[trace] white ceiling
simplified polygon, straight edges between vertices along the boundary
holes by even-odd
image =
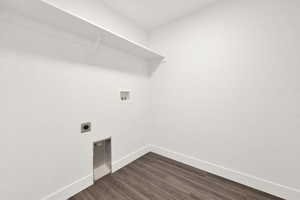
[[[166,24],[172,21],[190,14],[213,2],[217,0],[102,0],[108,7],[124,16],[133,21],[138,25],[143,28],[149,30],[153,29],[161,25]]]

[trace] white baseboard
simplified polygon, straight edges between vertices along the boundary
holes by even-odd
[[[150,151],[175,160],[194,167],[203,170],[231,180],[251,187],[260,190],[274,195],[288,200],[300,200],[300,190],[279,184],[260,178],[244,173],[230,169],[205,161],[176,152],[160,147],[154,145],[150,145],[149,149],[151,149]]]
[[[66,200],[74,195],[87,188],[93,184],[93,175],[91,172],[91,174],[76,181],[62,188],[43,198],[40,200]],[[119,160],[112,163],[112,171],[114,172],[125,166],[135,160],[147,153],[150,152],[150,146],[147,145],[143,147],[134,152],[131,153],[125,156]]]
[[[112,172],[114,172],[129,164],[130,163],[139,158],[147,153],[151,152],[150,145],[147,145],[143,147],[134,152],[131,153],[116,161],[112,163]]]
[[[47,196],[41,199],[42,200],[66,200],[79,192],[87,188],[93,184],[93,175],[91,174],[89,175],[84,177],[62,188]]]
[[[160,147],[153,145],[147,145],[125,156],[119,160],[112,163],[112,172],[116,171],[127,165],[135,160],[149,152],[153,152],[158,154],[175,160],[194,167],[217,175],[228,179],[251,187],[274,195],[289,200],[300,200],[300,190],[279,184],[260,178],[244,173],[221,166],[202,160]],[[42,200],[66,200],[72,196],[85,189],[93,184],[93,175],[91,174],[78,180],[41,199]]]

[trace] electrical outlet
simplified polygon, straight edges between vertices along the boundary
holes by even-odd
[[[92,131],[91,130],[91,122],[84,122],[86,123],[82,123],[81,126],[81,133],[84,133]]]

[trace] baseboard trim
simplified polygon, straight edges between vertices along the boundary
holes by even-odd
[[[228,179],[248,186],[274,195],[285,199],[292,200],[300,200],[300,190],[272,182],[255,176],[244,173],[221,166],[180,153],[161,147],[154,145],[147,145],[134,152],[128,154],[122,158],[112,163],[112,173],[120,169],[125,166],[144,155],[150,152],[153,152],[158,154],[175,160],[194,167],[217,175]],[[72,196],[83,190],[87,188],[93,184],[93,175],[91,174],[68,185],[45,197],[40,200],[66,200]]]
[[[161,155],[175,160],[194,167],[203,170],[217,175],[228,179],[248,186],[257,189],[274,195],[285,199],[292,200],[300,200],[300,190],[279,184],[260,178],[244,173],[234,170],[230,169],[205,161],[189,156],[164,148],[153,145],[150,145],[149,149],[153,152]]]
[[[52,193],[41,199],[42,200],[66,200],[76,194],[85,189],[89,187],[93,184],[93,175],[92,173],[88,175],[78,180],[77,180],[70,184]],[[151,151],[150,147],[151,146],[147,145],[143,147],[134,152],[128,154],[119,160],[112,163],[112,172],[114,172],[118,170]]]
[[[147,153],[151,152],[150,145],[147,145],[141,148],[136,151],[129,154],[128,154],[122,158],[112,163],[112,172],[114,172],[129,164],[130,163],[139,158]]]
[[[40,200],[66,200],[79,192],[87,188],[93,184],[93,176],[94,175],[90,174],[78,180],[77,180],[70,184],[62,188],[43,198]]]

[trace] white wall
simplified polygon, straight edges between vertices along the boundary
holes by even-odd
[[[1,133],[0,148],[1,165],[0,176],[0,199],[19,200],[39,200],[86,176],[84,184],[89,184],[91,180],[92,166],[92,142],[112,136],[112,158],[114,163],[130,153],[134,152],[147,144],[146,140],[148,123],[147,116],[149,109],[149,83],[148,68],[143,60],[125,54],[102,46],[95,52],[94,45],[82,39],[61,31],[17,17],[11,16],[6,17],[1,15],[0,20],[1,31],[0,36],[0,89],[1,93],[0,108]],[[80,130],[80,122],[92,121],[92,132],[88,135],[81,135]],[[124,103],[120,101],[119,93],[120,89],[128,89],[132,91],[130,102]],[[129,34],[136,31],[129,26],[127,31],[121,20],[118,24]],[[54,195],[48,199],[65,199]],[[132,33],[131,38],[141,39],[142,38]],[[82,187],[75,184],[76,189]]]
[[[203,10],[199,13],[156,30],[152,33],[150,43],[153,48],[163,53],[167,57],[167,62],[159,67],[153,75],[152,80],[153,87],[152,91],[155,127],[153,139],[154,144],[185,155],[236,171],[248,174],[281,185],[275,185],[291,192],[297,192],[298,196],[289,199],[299,199],[300,179],[299,175],[300,163],[298,158],[300,151],[299,143],[300,121],[300,94],[299,90],[300,56],[300,2],[296,0],[285,1],[279,0],[255,0],[253,1],[222,1]],[[262,185],[251,185],[280,195],[279,191],[268,189],[269,182],[261,181]],[[290,194],[281,194],[286,197]]]
[[[288,190],[300,187],[298,172],[300,164],[297,158],[300,152],[298,141],[299,121],[298,66],[300,62],[298,54],[300,48],[299,31],[299,2],[295,0],[288,1],[272,0],[254,1],[225,1],[205,9],[201,13],[187,18],[155,31],[151,38],[151,46],[167,55],[167,63],[161,65],[153,75],[150,83],[147,65],[139,59],[102,46],[96,53],[90,43],[79,38],[49,27],[20,19],[13,23],[0,20],[0,85],[1,97],[0,104],[1,138],[0,142],[1,170],[0,198],[14,200],[25,199],[38,200],[80,179],[90,175],[92,168],[92,142],[112,135],[113,163],[149,143],[234,170],[248,174],[286,186]],[[139,43],[146,44],[147,33],[111,11],[98,1],[67,1],[47,0],[55,5],[71,11]],[[119,101],[119,89],[132,89],[131,102],[124,104]],[[80,123],[84,121],[91,121],[93,126],[91,134],[85,136],[79,133]],[[152,117],[153,124],[148,123]]]

